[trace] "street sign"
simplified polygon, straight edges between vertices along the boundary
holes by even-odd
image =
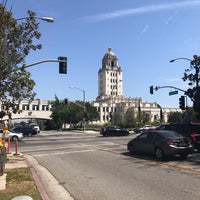
[[[169,92],[169,95],[174,95],[178,94],[178,90],[174,91]]]

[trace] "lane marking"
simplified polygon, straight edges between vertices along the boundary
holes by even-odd
[[[68,154],[79,153],[90,152],[97,151],[95,149],[92,149],[88,150],[83,150],[77,151],[63,152],[50,153],[46,154],[35,154],[32,156],[39,157],[48,156],[61,155]]]

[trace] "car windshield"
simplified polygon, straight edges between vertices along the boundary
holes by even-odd
[[[162,131],[164,132],[160,132],[160,133],[163,137],[173,139],[173,138],[182,137],[180,134],[174,131]]]

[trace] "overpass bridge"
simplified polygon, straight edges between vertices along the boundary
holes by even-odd
[[[23,100],[16,102],[17,107],[18,105],[19,110],[21,110],[23,111],[19,114],[12,114],[12,119],[42,119],[46,120],[51,119],[51,103],[53,103],[49,100],[41,100],[37,99],[39,100],[32,100],[34,101],[27,100]],[[7,119],[6,115],[3,119],[3,120],[7,120]],[[0,106],[1,109],[3,107],[1,106]]]
[[[52,112],[50,111],[38,111],[32,110],[34,111],[22,111],[22,113],[18,114],[12,114],[12,118],[13,120],[16,119],[44,119],[48,120],[52,118],[50,117]]]

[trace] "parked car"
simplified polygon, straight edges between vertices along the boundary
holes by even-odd
[[[23,133],[17,133],[11,130],[8,130],[8,133],[5,134],[5,139],[8,140],[8,135],[10,137],[10,141],[20,140],[23,139],[24,135],[23,137]],[[3,131],[4,130],[0,129],[0,137],[4,136],[3,135]]]
[[[199,151],[200,151],[200,123],[178,123],[174,124],[163,124],[156,128],[158,130],[170,130],[175,131],[182,135],[191,139],[193,147]]]
[[[36,133],[40,133],[40,128],[38,124],[30,124],[30,126],[31,126],[38,132]]]
[[[155,130],[157,128],[155,126],[151,125],[144,125],[144,126],[136,128],[134,130],[135,133],[140,133],[151,130]]]
[[[127,129],[119,127],[120,126],[104,126],[106,127],[102,127],[100,131],[100,134],[104,136],[115,136],[113,135],[120,136],[125,136],[129,135],[129,131]]]
[[[30,136],[28,137],[32,136],[31,137],[34,135],[37,135],[37,131],[31,126],[17,126],[19,127],[15,127],[12,129],[14,132],[23,133],[24,136]]]
[[[189,139],[190,138],[184,137],[180,134],[174,131],[162,130],[155,130],[153,131],[149,131],[145,132],[133,139],[129,141],[127,145],[127,149],[132,153],[136,153],[136,152],[140,153],[156,155],[154,156],[158,159],[162,159],[166,156],[175,155],[179,155],[183,158],[187,157],[189,153],[192,153],[193,149],[192,145]]]

